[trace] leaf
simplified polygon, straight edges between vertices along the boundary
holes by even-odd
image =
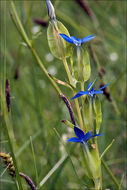
[[[100,158],[101,160],[102,158],[107,152],[111,147],[115,140],[113,139],[112,141],[107,147],[101,155]]]
[[[67,35],[68,36],[70,36],[68,30],[66,28],[61,22],[57,21],[57,27],[56,27],[50,22],[48,27],[47,34],[48,41],[49,47],[51,52],[56,58],[61,59],[68,57],[72,55],[72,45],[64,40],[59,34],[59,33],[63,33]]]
[[[65,124],[65,125],[69,127],[74,128],[74,126],[70,121],[66,120],[61,120],[61,122]]]
[[[74,87],[69,83],[67,82],[62,81],[54,77],[50,74],[48,75],[57,83],[64,86],[69,88],[73,90]]]
[[[90,78],[91,72],[90,60],[89,55],[86,49],[87,48],[82,48],[81,46],[81,55],[80,62],[81,60],[80,64],[82,73],[82,80],[85,82]]]
[[[102,120],[102,114],[101,107],[101,103],[98,97],[99,96],[95,96],[94,100],[93,101],[93,105],[96,119],[96,132],[98,135],[100,128],[100,127]]]

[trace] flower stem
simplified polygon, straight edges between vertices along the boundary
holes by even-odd
[[[27,17],[28,26],[30,37],[31,45],[33,45],[33,40],[31,28],[31,24],[30,11],[28,5],[28,0],[25,0],[25,6]]]
[[[72,78],[72,76],[69,69],[66,59],[64,57],[63,62],[64,66],[69,80],[70,84],[74,85]],[[79,120],[80,125],[82,130],[84,130],[83,122],[80,110],[79,104],[77,99],[75,99],[75,103],[76,107]],[[73,89],[72,92],[73,90],[73,95],[75,95],[75,93]]]
[[[93,102],[92,97],[90,97],[89,102],[89,114],[90,126],[90,130],[93,131],[94,130],[93,121],[93,113],[92,102],[93,104],[92,100]]]
[[[19,188],[22,190],[23,190],[22,184],[21,181],[18,170],[17,162],[15,156],[13,145],[11,137],[12,133],[12,131],[10,130],[12,126],[11,125],[8,115],[6,107],[5,97],[3,92],[2,91],[1,89],[1,101],[2,99],[1,103],[3,110],[2,109],[3,113],[3,117],[5,122],[5,124],[3,125],[6,132],[8,142],[10,150],[11,155],[13,160],[15,169],[16,179],[18,183]]]
[[[80,63],[81,59],[80,46],[77,46],[77,59],[78,73],[78,80],[80,80],[81,82],[82,77],[81,68],[81,64]]]
[[[60,96],[61,92],[61,91],[55,82],[49,75],[47,71],[39,57],[36,51],[33,47],[30,47],[32,53],[37,62],[41,69],[45,74],[49,80],[52,84],[55,89]]]
[[[70,83],[70,84],[74,86],[74,84],[72,78],[71,73],[68,66],[67,62],[65,58],[62,59],[67,75]]]
[[[97,137],[93,138],[95,139],[96,153],[97,151],[98,160],[100,160],[100,179],[99,177],[100,183],[99,181],[100,186],[100,190],[102,190],[102,175],[101,166],[101,162],[99,154],[98,144],[97,141]]]
[[[81,91],[84,91],[84,83],[85,82],[81,81]],[[81,98],[82,102],[82,108],[84,103],[84,102],[86,94],[85,96],[84,94]]]

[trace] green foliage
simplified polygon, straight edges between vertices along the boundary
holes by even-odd
[[[70,121],[66,120],[62,120],[62,121],[65,125],[69,127],[74,128],[74,126]]]
[[[88,48],[81,46],[83,47],[77,47],[77,58],[74,63],[74,65],[72,61],[72,71],[74,76],[77,81],[81,82],[85,82],[89,80],[91,73],[90,59],[89,56],[87,49]]]

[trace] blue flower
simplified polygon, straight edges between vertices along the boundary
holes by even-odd
[[[91,138],[95,137],[96,136],[100,136],[104,134],[98,134],[92,135],[92,134],[89,130],[85,135],[84,132],[82,130],[75,126],[74,129],[74,131],[77,137],[73,137],[67,140],[69,142],[85,143]]]
[[[91,97],[92,97],[97,94],[102,94],[103,93],[102,89],[103,89],[109,85],[111,83],[106,84],[108,85],[102,86],[99,90],[95,90],[92,86],[92,89],[91,87],[93,83],[92,81],[88,86],[86,91],[84,92],[85,91],[80,91],[72,98],[70,99],[74,99],[79,97],[83,95],[87,95]]]
[[[93,35],[87,36],[84,38],[83,39],[77,38],[74,36],[72,36],[70,37],[64,34],[60,33],[60,36],[65,40],[70,43],[72,43],[76,45],[77,46],[81,46],[82,44],[91,40],[94,38],[96,37]]]

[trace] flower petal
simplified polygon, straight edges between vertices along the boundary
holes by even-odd
[[[101,136],[105,134],[96,134],[91,137],[92,138],[96,136]]]
[[[84,43],[89,41],[96,37],[97,36],[89,35],[91,36],[87,36],[81,40],[81,43]]]
[[[79,92],[73,97],[70,99],[72,100],[79,97],[83,95],[87,95],[90,94],[86,91],[87,92],[81,91]]]
[[[93,138],[97,136],[101,136],[105,134],[98,134],[92,135],[92,134],[89,130],[85,135],[84,139],[82,140],[85,142],[86,142],[91,138]]]
[[[76,136],[81,140],[83,140],[85,135],[83,131],[77,127],[75,125],[74,129]]]
[[[87,89],[88,90],[89,90],[93,83],[92,81],[88,86]]]
[[[68,36],[64,34],[60,33],[59,35],[65,40],[70,43],[74,43],[72,39]]]
[[[112,83],[108,83],[107,85],[101,87],[99,90],[101,90],[105,88],[110,84]]]
[[[97,91],[95,89],[93,94],[102,94],[104,92],[102,91]]]
[[[69,142],[81,142],[81,140],[75,137],[73,137],[67,140]]]
[[[91,137],[92,139],[92,134],[89,130],[85,135],[83,140],[85,141],[83,142],[87,142]]]
[[[78,40],[75,36],[74,36],[69,37],[73,40],[79,41]]]
[[[81,39],[79,37],[79,39],[74,36],[69,37],[72,39],[74,44],[77,46],[81,46]]]

